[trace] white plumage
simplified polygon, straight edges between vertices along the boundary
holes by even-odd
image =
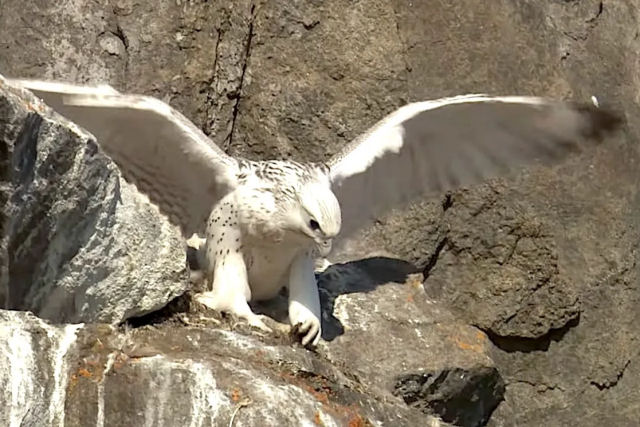
[[[300,334],[303,345],[316,345],[321,333],[319,297],[313,269],[315,257],[328,255],[335,236],[347,236],[387,210],[427,194],[477,182],[538,160],[547,163],[558,161],[588,142],[597,141],[604,131],[612,130],[620,122],[616,116],[590,105],[579,105],[533,97],[497,97],[470,95],[410,104],[395,111],[347,146],[326,165],[278,161],[253,162],[229,157],[186,118],[163,102],[149,97],[121,94],[108,86],[92,87],[28,80],[5,80],[8,85],[32,90],[55,110],[94,134],[103,150],[118,164],[124,176],[150,197],[172,221],[180,226],[185,238],[195,233],[206,236],[200,252],[210,290],[195,297],[210,308],[235,314],[262,328],[266,328],[260,317],[252,313],[247,301],[274,297],[283,286],[289,287],[289,319]]]

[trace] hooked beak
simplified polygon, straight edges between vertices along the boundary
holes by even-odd
[[[325,239],[327,240],[322,240],[316,241],[316,245],[320,256],[325,257],[330,253],[332,246],[332,241],[329,239]]]

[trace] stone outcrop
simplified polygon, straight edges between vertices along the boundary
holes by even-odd
[[[2,188],[6,201],[3,212],[3,303],[8,310],[0,310],[0,335],[5,349],[0,360],[0,380],[3,386],[2,423],[26,425],[176,425],[188,420],[193,425],[227,424],[236,419],[250,425],[350,424],[441,425],[463,419],[468,426],[484,422],[504,397],[504,384],[489,355],[490,343],[483,333],[458,321],[447,310],[429,309],[420,274],[407,263],[382,258],[331,267],[319,276],[324,303],[325,341],[315,354],[302,348],[284,332],[261,336],[231,319],[210,318],[184,294],[189,287],[185,247],[176,230],[149,201],[123,180],[116,167],[87,133],[54,112],[28,92],[9,87],[0,81],[0,120],[5,158]],[[406,387],[405,378],[428,377],[453,372],[474,372],[474,380],[461,382],[475,389],[476,376],[489,387],[474,405],[459,405],[467,397],[465,390],[445,385],[436,404],[421,390]],[[286,300],[264,304],[276,319],[286,313]],[[390,329],[394,330],[394,344],[378,340]],[[437,384],[430,386],[431,394],[441,391]]]
[[[234,422],[246,424],[263,408],[274,417],[315,419],[316,409],[325,424],[348,422],[352,414],[325,408],[317,388],[327,393],[328,405],[356,406],[360,417],[373,423],[402,418],[409,425],[426,423],[426,411],[454,424],[504,426],[637,424],[640,372],[637,356],[639,204],[637,69],[640,46],[636,32],[640,5],[636,0],[411,2],[388,0],[345,2],[256,1],[94,2],[71,0],[41,4],[4,0],[0,17],[0,74],[15,77],[48,77],[83,82],[107,81],[118,89],[158,96],[186,114],[228,152],[252,158],[325,159],[388,112],[408,101],[473,92],[544,95],[586,101],[595,95],[601,104],[623,112],[628,121],[621,135],[555,168],[531,168],[518,175],[429,199],[389,215],[359,237],[357,247],[321,277],[325,342],[315,355],[291,346],[284,337],[248,337],[226,323],[203,326],[196,310],[156,314],[154,324],[106,333],[93,324],[82,329],[68,357],[98,361],[94,368],[70,362],[65,417],[68,426],[88,421],[171,423],[173,414],[203,423],[216,414],[227,423],[246,395],[255,403],[239,409]],[[0,267],[0,298],[7,307],[31,310],[54,321],[116,322],[158,308],[189,287],[183,274],[184,253],[155,211],[119,178],[115,168],[89,143],[87,136],[45,113],[33,112],[4,91],[0,103],[0,164],[2,204],[16,211],[3,210]],[[281,402],[301,402],[296,416],[256,394],[254,386],[234,395],[230,362],[244,370],[234,374],[279,389]],[[94,343],[124,339],[134,342],[170,342],[175,349],[164,346],[120,364],[116,344]],[[165,401],[176,410],[147,410],[144,392],[133,397],[122,384],[132,383],[140,390],[166,387]],[[293,376],[307,383],[286,382],[275,367],[294,360]],[[262,348],[274,364],[259,372],[251,353]],[[78,401],[82,393],[104,396],[102,409]],[[389,259],[405,259],[424,273],[424,285],[416,287],[416,271]],[[26,323],[16,337],[41,329],[41,321],[32,317]],[[44,359],[61,346],[46,344],[34,346]],[[126,252],[133,258],[130,271],[114,268]],[[161,247],[170,248],[164,264],[149,257]],[[90,281],[97,265],[107,269],[102,281]],[[17,232],[36,229],[32,244]],[[93,187],[77,190],[84,172]],[[176,403],[171,389],[191,397]],[[135,233],[137,244],[123,244],[128,233]],[[316,378],[324,378],[336,394],[329,393]],[[216,380],[200,384],[198,371]],[[180,377],[190,386],[188,392],[176,384]],[[73,197],[86,200],[86,205],[67,202]],[[122,206],[114,202],[116,190],[121,192]],[[228,346],[244,355],[223,353]],[[242,344],[225,344],[229,335]],[[15,193],[30,196],[17,203]]]
[[[53,112],[29,93],[10,89],[0,81],[0,128],[3,150],[1,187],[3,195],[1,249],[2,253],[2,279],[0,283],[0,300],[6,308],[31,311],[43,318],[58,322],[98,322],[119,323],[131,317],[159,309],[172,299],[188,289],[184,244],[179,234],[137,190],[123,180],[116,166],[101,151],[89,135]]]

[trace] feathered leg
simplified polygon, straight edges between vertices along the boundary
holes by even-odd
[[[320,340],[321,334],[321,310],[318,290],[314,272],[314,261],[308,252],[305,251],[295,257],[290,267],[289,288],[289,319],[292,326],[302,336],[302,342],[303,346],[311,345],[316,346]]]
[[[237,213],[231,203],[224,202],[212,212],[208,222],[204,257],[206,261],[204,267],[206,278],[211,287],[210,291],[201,293],[194,296],[195,300],[211,309],[232,314],[245,320],[250,324],[266,331],[272,331],[262,322],[262,317],[253,313],[248,303],[251,298],[251,292],[248,281],[247,269],[242,251],[242,237],[237,218]]]

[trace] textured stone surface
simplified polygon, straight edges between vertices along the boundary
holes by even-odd
[[[401,375],[397,380],[394,393],[402,397],[405,402],[411,406],[434,412],[440,415],[443,420],[460,426],[480,426],[485,425],[494,410],[503,399],[504,395],[504,383],[496,368],[480,367],[469,370],[457,368],[446,369],[430,373]]]
[[[342,332],[322,343],[315,353],[302,348],[293,337],[283,333],[263,334],[231,319],[214,319],[184,298],[161,315],[149,316],[118,328],[104,324],[51,326],[35,316],[21,312],[0,311],[0,346],[5,349],[0,360],[0,385],[5,383],[3,401],[8,402],[0,419],[37,426],[43,416],[67,426],[102,425],[228,425],[235,413],[235,425],[411,425],[447,426],[437,415],[461,425],[473,425],[490,414],[502,397],[502,381],[489,355],[492,345],[480,330],[458,323],[452,315],[426,300],[419,275],[406,276],[409,270],[405,264],[388,265],[378,260],[333,267],[320,278],[324,295],[335,299],[335,308],[329,308],[323,317],[342,324]],[[399,386],[408,377],[427,377],[449,372],[450,380],[428,393]],[[406,283],[381,283],[381,272]],[[354,293],[354,280],[362,287]],[[391,332],[391,340],[378,338]],[[460,404],[472,398],[473,404]]]
[[[384,402],[366,395],[366,390],[327,362],[324,358],[292,345],[289,340],[265,342],[252,336],[244,336],[227,330],[167,324],[156,327],[144,327],[123,333],[86,329],[79,339],[81,349],[76,364],[72,366],[67,408],[67,425],[80,426],[97,423],[107,425],[174,425],[185,423],[192,425],[228,425],[235,412],[235,425],[368,425],[394,424],[407,426],[421,424],[440,426],[438,420],[411,409],[398,400]],[[87,405],[87,396],[97,396],[93,405]]]
[[[448,366],[464,368],[475,366],[494,366],[488,355],[490,344],[486,336],[476,329],[460,323],[447,311],[442,309],[426,298],[421,282],[421,274],[407,275],[410,266],[382,258],[356,262],[344,265],[333,265],[319,277],[325,310],[323,318],[323,336],[328,343],[325,350],[328,357],[338,365],[347,365],[355,376],[387,393],[392,391],[397,376],[420,371],[433,371]],[[378,345],[381,336],[386,336],[382,345]]]
[[[429,270],[425,288],[429,295],[454,307],[457,313],[484,330],[501,337],[539,338],[553,329],[561,328],[579,316],[580,302],[577,289],[570,284],[571,276],[560,273],[555,236],[557,228],[547,223],[533,203],[522,201],[525,196],[497,182],[472,191],[460,191],[450,198],[451,205],[442,216],[448,230],[443,236],[433,264]]]
[[[115,328],[105,324],[53,326],[28,313],[0,311],[0,382],[4,404],[0,410],[0,421],[4,425],[60,425],[71,426],[104,425],[114,426],[137,425],[171,426],[183,424],[197,426],[220,425],[234,425],[328,425],[384,425],[444,427],[450,425],[407,405],[401,399],[390,396],[384,398],[352,375],[349,367],[336,367],[322,352],[312,353],[295,344],[288,336],[259,337],[235,332],[231,324],[224,322],[216,328],[211,328],[211,320],[189,312],[190,325],[169,321],[153,326]]]
[[[285,1],[257,3],[250,54],[244,82],[232,152],[251,157],[273,156],[317,161],[326,157],[393,108],[402,105],[406,97],[406,67],[402,53],[403,47],[397,30],[393,3],[385,1],[347,2],[332,0],[320,2]]]
[[[64,425],[66,416],[65,405],[65,394],[69,383],[68,370],[68,359],[75,343],[79,325],[53,326],[29,313],[14,311],[0,310],[0,402],[0,424],[7,426],[45,426]]]
[[[319,278],[324,311],[323,336],[328,342],[320,349],[334,365],[346,367],[355,378],[385,399],[392,395],[401,396],[405,402],[430,414],[437,414],[445,421],[464,426],[483,425],[504,397],[504,383],[489,354],[492,346],[485,334],[456,320],[447,310],[443,310],[425,296],[421,274],[410,274],[414,269],[409,264],[383,258],[375,258],[342,265],[332,265]],[[409,378],[430,378],[434,376],[438,379],[430,383],[424,390],[410,389],[405,381]]]
[[[48,109],[28,93],[19,93],[0,86],[0,134],[3,156],[0,184],[6,202],[2,209],[2,275],[0,299],[6,308],[29,310],[44,318],[59,322],[120,322],[132,316],[159,309],[172,298],[184,292],[188,286],[183,242],[175,227],[171,226],[147,200],[120,178],[117,168],[98,148],[90,136]]]
[[[553,169],[531,169],[510,180],[499,180],[448,195],[441,195],[382,219],[372,230],[364,231],[358,250],[341,259],[359,259],[371,254],[398,256],[428,270],[425,287],[430,309],[451,310],[458,321],[483,328],[498,347],[490,351],[506,386],[505,398],[488,423],[495,426],[582,425],[636,425],[638,418],[638,302],[639,182],[637,72],[640,44],[636,32],[639,4],[636,0],[600,1],[521,0],[426,2],[392,0],[364,0],[352,2],[250,1],[108,2],[28,2],[4,0],[0,2],[0,73],[12,76],[63,78],[80,82],[106,80],[119,88],[158,96],[171,102],[229,151],[252,157],[326,158],[341,145],[405,101],[471,92],[534,94],[585,100],[596,94],[602,105],[612,105],[628,117],[624,136]],[[332,311],[325,321],[331,346],[350,339],[367,348],[350,333],[367,335],[366,327],[353,327],[332,308],[368,303],[376,291],[362,290],[334,297],[324,294]],[[6,289],[6,274],[2,275],[0,289]],[[392,308],[394,317],[403,309]]]
[[[0,73],[7,76],[44,77],[85,82],[108,82],[119,90],[152,95],[169,102],[199,125],[220,145],[229,144],[241,91],[254,8],[250,1],[242,0],[232,2],[210,1],[144,2],[125,0],[105,3],[87,2],[83,0],[66,0],[54,3],[40,2],[24,5],[21,1],[3,0],[3,13],[0,17],[0,28],[4,28],[0,49]],[[20,31],[12,31],[13,25],[19,25]],[[53,27],[57,31],[45,31]]]

